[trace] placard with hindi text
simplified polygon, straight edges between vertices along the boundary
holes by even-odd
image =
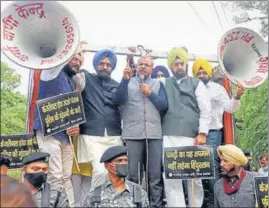
[[[199,145],[195,146],[190,146],[176,147],[164,148],[164,163],[165,173],[166,179],[192,179],[196,178],[205,179],[212,179],[215,177],[214,166],[214,162],[213,147],[208,145],[209,146],[203,145]]]
[[[15,168],[20,168],[23,166],[21,162],[22,162],[23,158],[27,155],[34,152],[39,152],[39,149],[36,138],[34,133],[30,133],[32,134],[15,135],[1,136],[1,140],[0,144],[1,148],[1,155],[5,155],[10,157],[11,159],[11,163],[9,167],[10,169]]]
[[[86,120],[83,103],[81,93],[77,91],[67,93],[52,97],[36,101],[37,106],[41,120],[42,131],[45,137],[46,137],[65,130],[70,127],[81,124],[86,122]]]
[[[268,208],[268,177],[255,177],[254,180],[255,187],[255,191],[256,199],[258,204],[258,208]]]

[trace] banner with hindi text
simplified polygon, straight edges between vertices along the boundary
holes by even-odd
[[[9,169],[15,168],[21,168],[23,165],[21,163],[24,157],[29,154],[35,152],[39,152],[39,149],[36,138],[34,133],[30,133],[32,134],[16,135],[0,136],[1,140],[0,144],[1,148],[1,155],[6,155],[10,157],[11,157],[11,163]]]
[[[164,148],[164,167],[166,179],[192,179],[196,178],[205,179],[212,179],[215,177],[214,166],[214,162],[213,147],[204,145],[198,145],[196,146],[190,146],[176,147]]]
[[[39,113],[41,120],[42,131],[45,137],[63,131],[68,128],[77,125],[81,124],[86,122],[86,120],[83,103],[81,93],[77,91],[67,93],[52,97],[40,100],[36,102]]]
[[[268,208],[268,177],[255,177],[254,179],[255,189],[255,193],[258,206],[258,208]]]

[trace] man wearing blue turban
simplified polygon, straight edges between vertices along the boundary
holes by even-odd
[[[153,70],[151,77],[154,78],[160,79],[162,77],[170,77],[170,76],[169,72],[167,68],[161,65],[157,65],[159,66],[156,66]]]
[[[106,171],[103,164],[100,163],[101,157],[105,150],[112,146],[121,145],[121,115],[118,106],[115,102],[115,95],[118,83],[109,76],[116,67],[117,63],[117,59],[115,54],[113,51],[105,49],[97,52],[94,56],[93,60],[93,64],[96,74],[90,73],[86,70],[82,70],[73,77],[82,95],[86,119],[86,123],[83,123],[80,127],[80,133],[78,141],[78,149],[77,151],[79,163],[86,163],[91,162],[93,168],[91,190],[102,184],[105,181]]]

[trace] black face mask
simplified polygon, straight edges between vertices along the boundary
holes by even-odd
[[[36,188],[40,188],[42,184],[46,182],[47,176],[48,175],[42,172],[38,172],[40,173],[25,173],[24,176],[26,180]]]
[[[211,79],[205,78],[204,77],[199,79],[206,85],[210,80]]]
[[[181,79],[186,76],[186,72],[182,70],[178,70],[175,72],[173,72],[173,74],[177,80]]]
[[[103,80],[109,80],[110,78],[110,73],[108,71],[104,70],[97,70],[97,74],[100,79]]]
[[[119,177],[122,178],[125,178],[128,174],[129,170],[128,172],[128,164],[118,164],[114,165],[116,164],[110,164],[116,167],[116,172],[109,170],[114,173]]]

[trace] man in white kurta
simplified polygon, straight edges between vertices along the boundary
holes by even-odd
[[[215,179],[208,180],[204,180],[205,196],[204,206],[209,207],[213,206],[214,200],[213,196],[214,190],[214,186],[215,182],[219,180],[220,176],[220,163],[219,158],[217,154],[217,147],[221,144],[222,140],[223,116],[224,111],[231,113],[236,112],[240,107],[240,98],[244,93],[244,88],[240,85],[237,86],[236,93],[234,97],[230,98],[227,92],[223,86],[217,83],[212,81],[213,70],[211,64],[207,60],[203,59],[198,59],[193,63],[193,67],[192,71],[194,76],[202,81],[205,85],[210,99],[212,110],[212,117],[207,138],[207,145],[211,145],[213,148],[214,157],[215,175]]]
[[[169,68],[170,68],[174,76],[161,81],[164,82],[168,100],[168,109],[162,120],[162,128],[164,137],[163,140],[163,148],[172,147],[176,147],[198,145],[202,145],[206,144],[206,136],[207,136],[211,119],[211,105],[207,95],[205,85],[199,80],[193,77],[188,77],[186,73],[186,66],[188,59],[188,53],[182,48],[173,48],[170,52],[167,59]],[[168,207],[186,207],[182,183],[182,180],[178,179],[166,179],[164,174],[164,179],[166,199]],[[188,180],[187,185],[189,207],[201,207],[203,202],[204,193],[203,192],[203,187],[200,179],[196,179],[192,180]]]

